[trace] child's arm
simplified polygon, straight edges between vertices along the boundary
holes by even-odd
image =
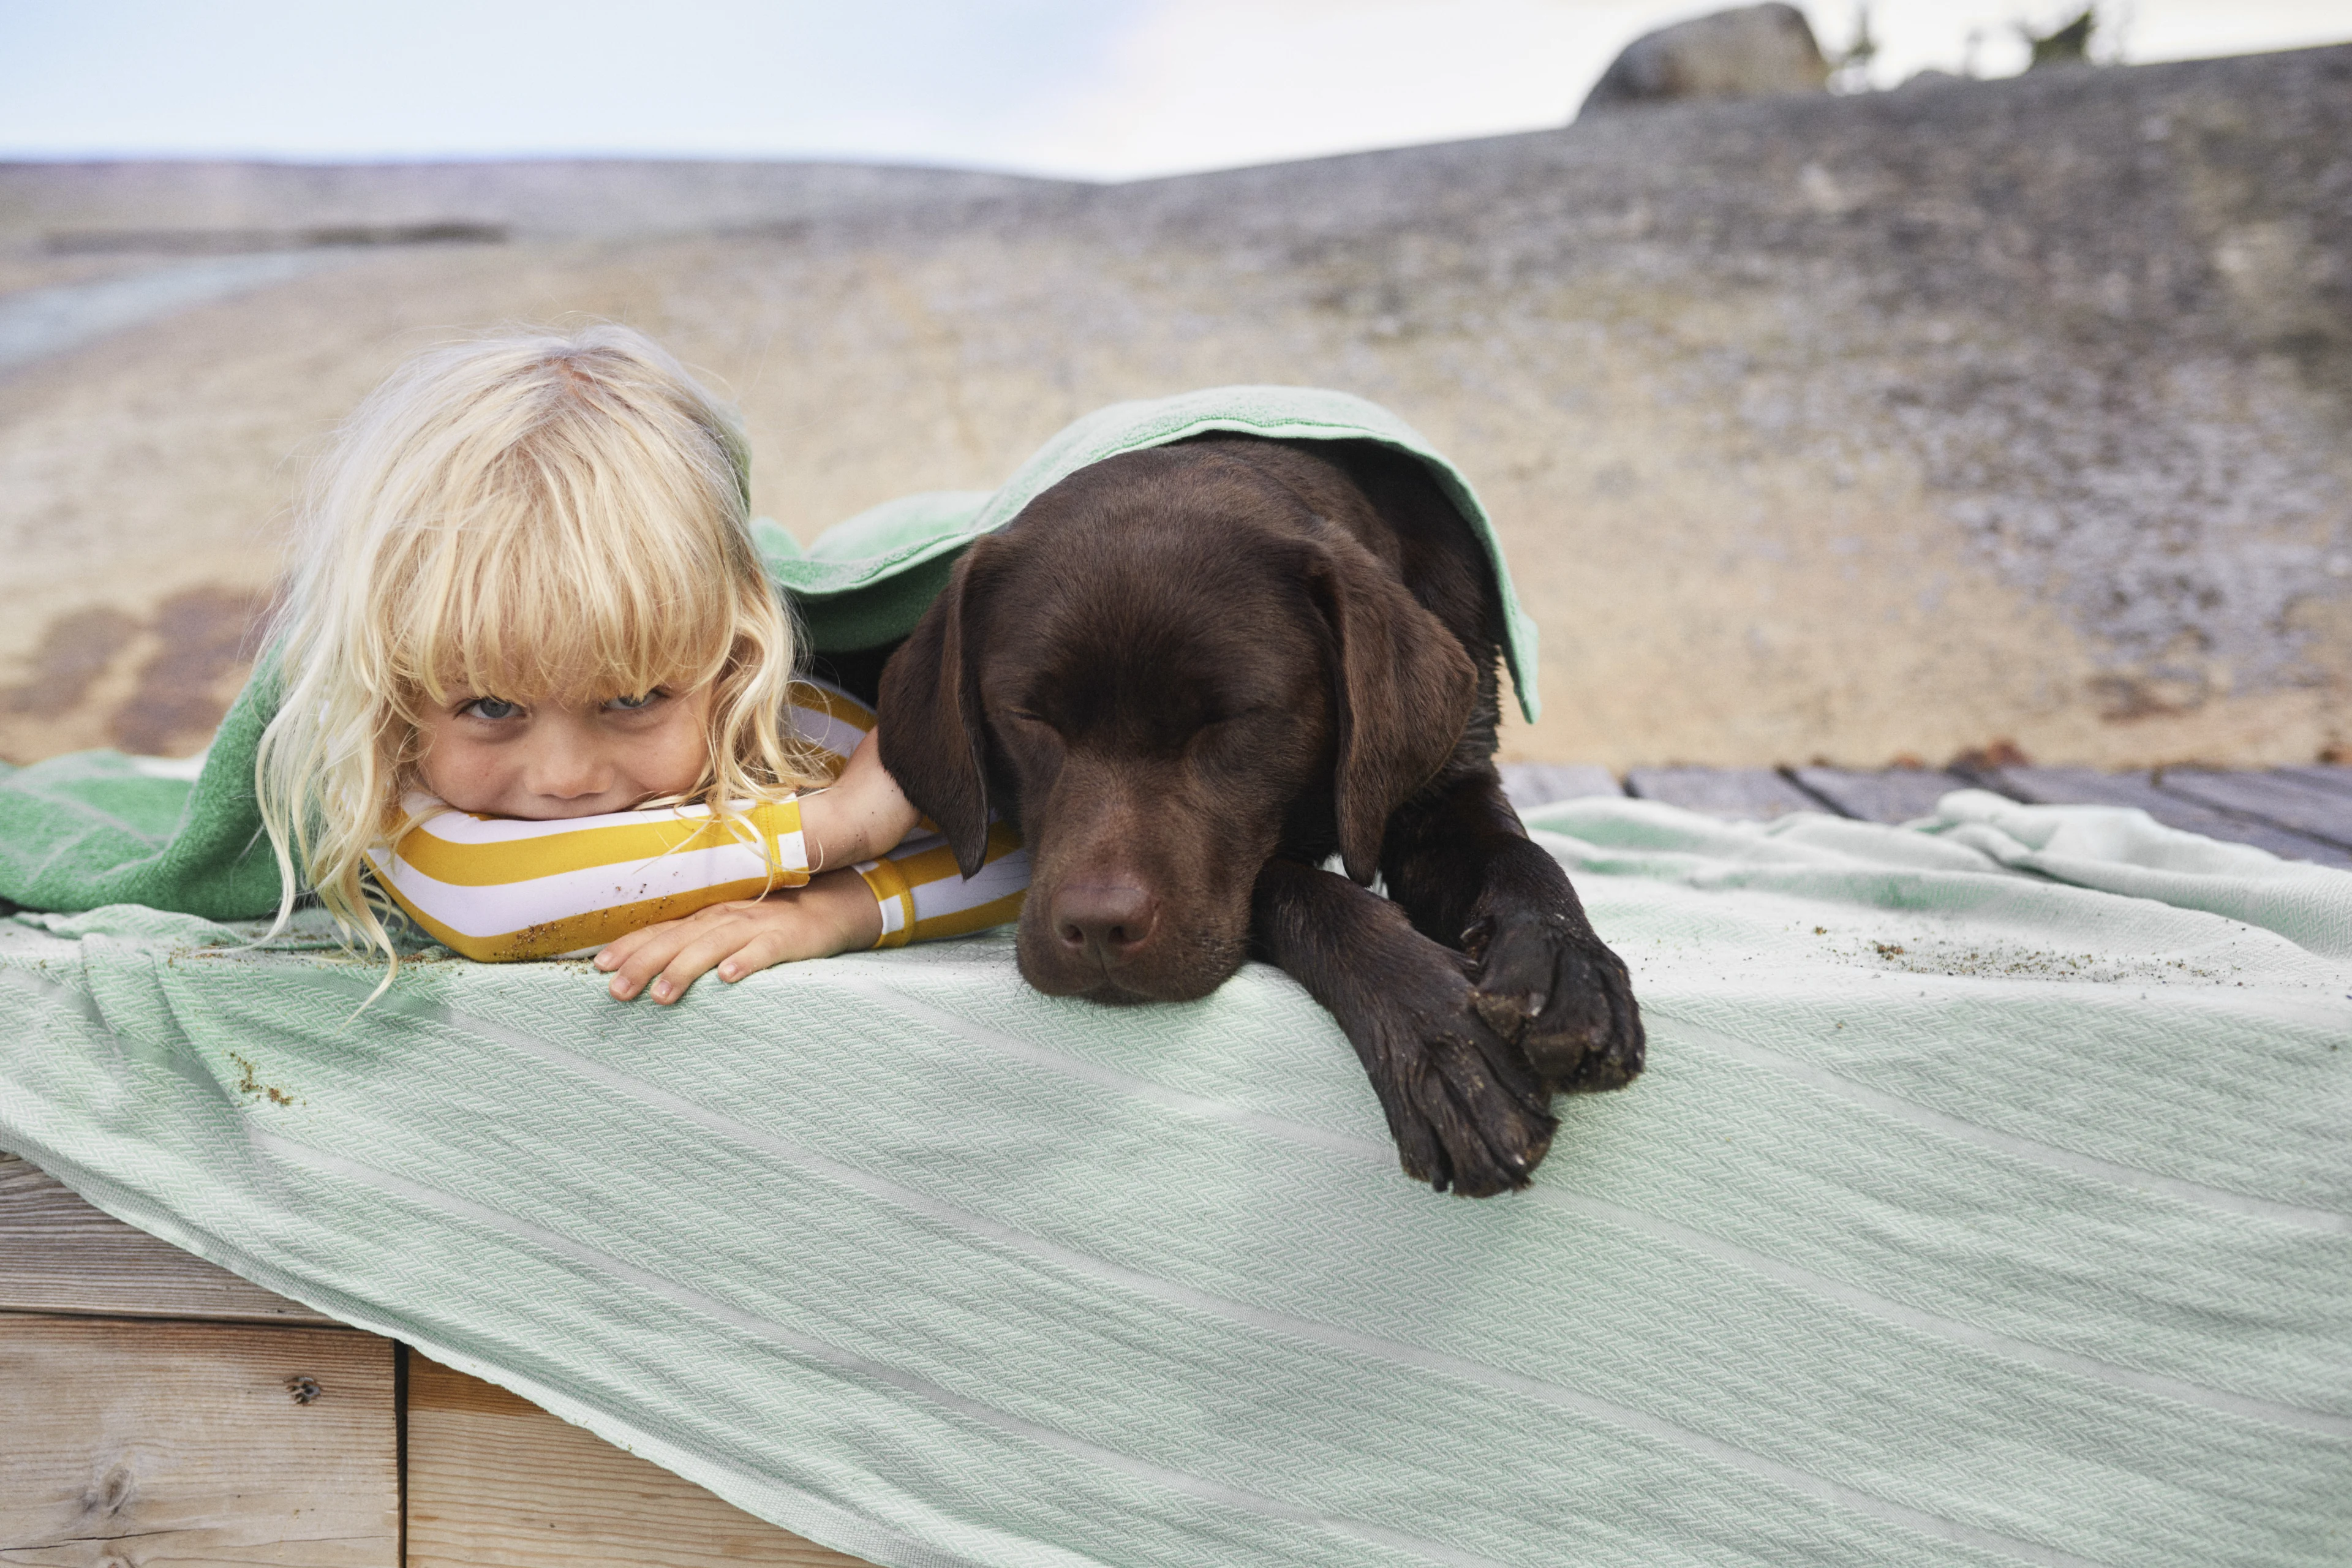
[[[627,1000],[645,991],[660,1004],[677,1000],[696,978],[714,969],[729,983],[769,965],[874,947],[883,934],[883,912],[866,879],[852,869],[821,873],[803,887],[756,899],[713,905],[681,919],[647,926],[616,938],[594,958],[596,968],[614,973],[607,988],[615,998]]]
[[[919,835],[854,870],[822,873],[803,889],[719,905],[617,938],[594,960],[598,968],[613,973],[610,993],[622,1001],[647,994],[662,1004],[677,1001],[696,980],[714,968],[729,983],[772,963],[958,935],[1004,924],[1018,917],[1028,883],[1029,858],[1013,830],[1000,823],[992,825],[981,870],[970,879],[959,875],[952,850],[935,834]]]
[[[919,815],[879,761],[877,731],[868,731],[854,750],[841,773],[830,787],[801,797],[801,819],[809,866],[814,869],[845,867],[878,857],[896,847],[916,825]]]
[[[394,845],[370,852],[374,882],[428,934],[466,957],[492,962],[584,954],[627,932],[729,900],[746,900],[811,879],[797,799],[758,803],[731,821],[719,821],[702,807],[650,809],[550,821],[487,817],[430,808],[438,804],[420,795],[406,804],[425,817]]]

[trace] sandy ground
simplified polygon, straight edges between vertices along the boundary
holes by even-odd
[[[1937,763],[2002,741],[2056,763],[2285,763],[2352,748],[2352,406],[2329,387],[2352,340],[2331,231],[2276,205],[2327,169],[2252,179],[2263,159],[2345,157],[2297,132],[2264,151],[2236,76],[2288,61],[2116,73],[2106,106],[2030,82],[1915,113],[1897,101],[1769,109],[1786,149],[1727,138],[1744,107],[1589,136],[1530,138],[1036,201],[1011,217],[887,224],[784,222],[728,235],[387,248],[171,312],[0,373],[0,572],[18,610],[0,621],[0,757],[19,763],[88,745],[193,751],[236,686],[307,465],[336,422],[400,358],[426,344],[505,323],[619,319],[655,333],[740,403],[755,447],[754,504],[805,539],[866,506],[914,489],[992,487],[1066,421],[1110,401],[1243,381],[1332,384],[1383,402],[1425,431],[1480,487],[1541,634],[1542,721],[1506,730],[1507,757],[1612,765]],[[2180,195],[2143,242],[2082,205],[2115,184],[2094,160],[2042,156],[2012,125],[2036,96],[2088,116],[2144,180],[2160,153]],[[32,255],[0,255],[0,300],[79,285],[121,291],[152,259]],[[2032,160],[1997,179],[1920,164],[1974,135]],[[1652,142],[1671,132],[1686,150],[1660,168]]]
[[[2098,663],[2077,632],[1963,555],[1910,466],[1890,457],[1837,467],[1761,450],[1726,450],[1719,425],[1677,386],[1689,344],[1769,323],[1644,320],[1639,300],[1560,300],[1538,335],[1440,344],[1360,331],[1350,319],[1264,321],[1217,285],[1073,267],[1066,250],[974,241],[913,258],[887,252],[814,254],[786,241],[701,241],[412,251],[375,258],[187,311],[27,368],[0,387],[0,560],[39,610],[0,622],[0,664],[17,682],[0,708],[0,752],[15,762],[100,743],[179,753],[197,747],[242,668],[212,653],[209,680],[191,679],[191,659],[268,590],[310,453],[381,374],[415,347],[501,322],[620,319],[651,331],[740,400],[755,444],[755,505],[804,539],[865,506],[912,489],[991,486],[1065,421],[1106,402],[1228,382],[1329,384],[1366,392],[1423,428],[1474,477],[1497,519],[1521,593],[1542,626],[1543,721],[1508,732],[1511,756],[1610,763],[1937,761],[2002,737],[2051,762],[2302,761],[2340,739],[2327,689],[2222,696],[2185,713],[2102,720]],[[1118,323],[1076,344],[1041,342],[1040,323],[1076,311]]]

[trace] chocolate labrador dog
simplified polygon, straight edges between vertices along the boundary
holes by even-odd
[[[1280,965],[1336,1016],[1366,1067],[1410,1175],[1475,1196],[1524,1185],[1549,1145],[1551,1092],[1621,1088],[1643,1068],[1644,1035],[1623,963],[1597,938],[1558,861],[1528,841],[1495,769],[1501,604],[1482,544],[1419,461],[1374,443],[1213,436],[1116,457],[1078,471],[1038,497],[1004,530],[977,539],[880,679],[882,759],[910,796],[945,832],[968,873],[978,865],[992,809],[1018,825],[1033,853],[1033,884],[1017,932],[1020,971],[1040,991],[1114,1004],[1198,999],[1255,955]]]

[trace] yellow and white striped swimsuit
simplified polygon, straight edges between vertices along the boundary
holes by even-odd
[[[663,807],[551,821],[486,817],[443,808],[428,795],[404,801],[411,813],[432,813],[390,847],[370,853],[377,883],[417,925],[450,950],[484,962],[584,955],[631,931],[721,902],[807,884],[810,875],[797,799],[756,804],[740,814],[749,834],[715,819],[706,806]],[[971,879],[960,876],[950,847],[928,824],[887,855],[856,866],[881,906],[883,948],[981,930],[1016,919],[1029,879],[1029,854],[1008,826],[992,824],[983,865]],[[788,721],[835,777],[876,719],[870,708],[831,687],[805,680],[794,684]]]

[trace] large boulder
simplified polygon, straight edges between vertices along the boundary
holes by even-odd
[[[1706,98],[1738,98],[1824,90],[1831,69],[1804,16],[1792,5],[1775,3],[1734,7],[1643,34],[1626,47],[1589,93],[1580,112],[1659,101]]]

